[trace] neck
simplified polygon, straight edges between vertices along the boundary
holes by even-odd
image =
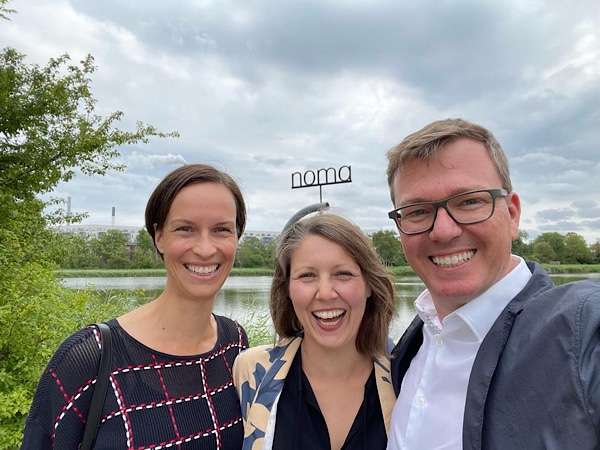
[[[149,347],[165,353],[176,355],[190,355],[203,353],[212,349],[217,339],[217,327],[212,315],[212,309],[213,301],[205,301],[198,299],[189,299],[169,294],[169,290],[165,290],[158,298],[123,316],[118,319],[122,327],[131,335]]]
[[[361,374],[366,370],[370,371],[372,364],[371,358],[358,352],[354,344],[342,348],[330,349],[324,347],[316,344],[309,340],[304,340],[301,347],[302,367],[305,373],[310,378],[319,378],[323,379],[332,378],[339,380],[349,379]]]

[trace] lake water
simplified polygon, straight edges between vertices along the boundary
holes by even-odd
[[[216,300],[214,309],[216,313],[230,317],[243,323],[247,323],[249,317],[269,317],[268,299],[271,282],[271,276],[257,277],[235,276],[227,279]],[[108,291],[114,291],[116,295],[122,295],[132,303],[132,308],[137,304],[145,302],[157,296],[163,288],[165,281],[165,277],[116,277],[112,278],[66,278],[62,280],[64,286],[74,289],[86,289]],[[397,314],[391,326],[390,337],[396,340],[411,322],[415,314],[413,302],[418,295],[425,287],[418,277],[397,277],[395,281]],[[600,274],[573,274],[552,276],[554,281],[558,284],[585,278],[593,278],[600,279]]]

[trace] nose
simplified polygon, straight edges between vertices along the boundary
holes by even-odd
[[[217,250],[217,248],[212,241],[208,235],[202,234],[195,239],[193,244],[192,251],[197,255],[205,259],[209,258],[215,254]]]
[[[318,287],[316,295],[317,298],[323,300],[329,300],[337,298],[337,292],[335,289],[334,285],[329,277],[320,277]]]
[[[434,241],[445,242],[449,242],[462,234],[462,227],[451,217],[446,209],[441,206],[437,211],[437,212],[433,228],[430,230],[429,235],[430,239]]]

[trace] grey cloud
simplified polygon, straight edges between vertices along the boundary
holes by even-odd
[[[542,222],[546,222],[563,221],[574,217],[576,212],[571,209],[562,208],[564,209],[548,209],[540,211],[535,215],[537,219]]]
[[[572,231],[577,231],[581,230],[585,228],[582,224],[572,221],[560,221],[551,223],[543,224],[538,226],[539,230],[543,232],[555,231],[557,232],[564,233]]]
[[[600,219],[600,202],[592,199],[582,200],[575,201],[571,204],[576,210],[578,216],[583,218],[592,219],[596,218]]]

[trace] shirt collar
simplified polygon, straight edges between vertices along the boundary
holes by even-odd
[[[420,294],[415,301],[415,307],[418,315],[424,322],[429,330],[434,334],[440,334],[442,330],[467,327],[478,341],[482,341],[499,315],[513,298],[525,287],[532,275],[523,258],[514,255],[520,262],[511,271],[482,294],[446,316],[442,321],[440,321],[431,296],[427,289]]]

